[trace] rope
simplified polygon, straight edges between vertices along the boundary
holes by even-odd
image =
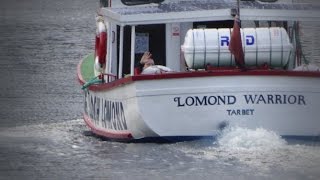
[[[100,79],[96,79],[100,76],[97,76],[93,78],[84,84],[81,89],[84,90],[85,90],[90,86],[94,84],[98,84],[104,82]]]

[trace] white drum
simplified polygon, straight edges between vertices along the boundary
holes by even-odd
[[[181,47],[184,54],[185,60],[188,67],[194,69],[200,69],[205,68],[205,66],[209,64],[216,67],[235,66],[234,56],[229,52],[229,44],[230,42],[232,29],[226,28],[221,29],[190,29],[186,34],[184,43]],[[285,28],[273,27],[271,28],[245,28],[241,29],[242,43],[245,59],[246,66],[259,66],[267,63],[270,67],[285,67],[289,61],[293,47],[290,40]]]

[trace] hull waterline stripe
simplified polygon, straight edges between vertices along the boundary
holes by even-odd
[[[133,138],[132,134],[128,131],[120,131],[120,132],[113,130],[106,130],[96,127],[92,122],[92,121],[89,116],[84,113],[83,118],[84,116],[84,120],[87,125],[95,134],[105,137],[115,139],[133,139]]]

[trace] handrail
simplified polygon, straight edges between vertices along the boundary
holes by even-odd
[[[114,81],[117,79],[117,76],[113,74],[106,73],[102,73],[102,74],[97,76],[86,82],[84,84],[82,87],[82,90],[84,90],[88,88],[89,86],[94,85],[100,84],[107,83]]]
[[[113,74],[109,73],[102,73],[104,81],[104,82],[108,83],[116,80],[117,78],[117,76]]]

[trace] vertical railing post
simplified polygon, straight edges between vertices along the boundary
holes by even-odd
[[[124,32],[124,28],[122,24],[120,27],[120,38],[119,42],[120,40],[119,49],[119,60],[118,79],[122,78],[123,61],[123,42]]]
[[[134,68],[135,52],[135,26],[133,25],[131,29],[131,60],[130,73],[132,77],[134,74]]]

